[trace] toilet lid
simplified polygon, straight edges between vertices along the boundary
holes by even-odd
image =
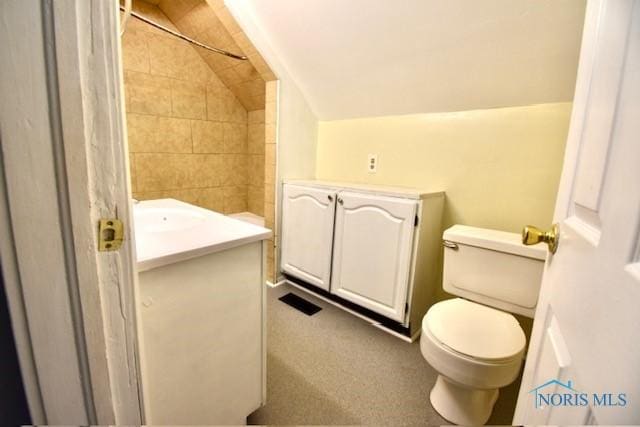
[[[437,340],[454,350],[458,352],[478,359],[497,360],[512,358],[522,352],[525,347],[526,339],[523,331],[515,317],[508,313],[459,298],[455,298],[437,303],[430,308],[424,318],[423,324]]]

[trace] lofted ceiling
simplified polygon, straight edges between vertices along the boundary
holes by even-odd
[[[264,34],[276,54],[300,87],[318,118],[324,120],[386,115],[465,110],[572,100],[579,52],[585,5],[583,0],[304,0],[226,0],[242,2]]]

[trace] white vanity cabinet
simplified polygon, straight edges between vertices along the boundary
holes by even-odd
[[[418,204],[416,200],[357,193],[346,191],[339,193],[337,200],[338,204],[335,223],[333,264],[331,286],[332,293],[396,321],[404,320],[406,299],[410,276],[416,213]]]
[[[332,245],[336,195],[334,190],[305,186],[285,185],[283,193],[283,218],[282,245],[288,249],[281,254],[281,264],[284,271],[309,283],[328,291],[330,282]]]
[[[444,192],[424,192],[419,190],[314,181],[290,181],[284,184],[283,195],[281,262],[282,271],[289,276],[320,288],[338,297],[337,302],[348,301],[400,324],[412,335],[418,330],[421,317],[432,303],[433,294],[438,285],[438,255],[440,251],[441,221],[444,198]]]
[[[266,403],[266,310],[265,267],[267,241],[272,235],[270,230],[173,199],[141,201],[134,205],[134,218],[138,275],[138,339],[145,420],[148,425],[244,425],[248,415]]]

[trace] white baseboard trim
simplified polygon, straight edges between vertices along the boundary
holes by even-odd
[[[406,342],[412,343],[416,340],[420,333],[419,331],[411,337],[408,337],[390,329],[378,322],[360,313],[343,306],[342,305],[323,296],[315,293],[308,289],[286,279],[278,283],[286,283],[312,296],[330,304],[359,318],[367,322],[377,328]]]
[[[286,281],[285,280],[281,280],[275,283],[272,282],[267,280],[266,283],[270,288],[275,288],[286,283]]]

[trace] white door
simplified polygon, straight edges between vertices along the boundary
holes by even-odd
[[[330,284],[332,248],[336,192],[331,190],[285,184],[283,194],[281,261],[282,270],[287,273],[328,291]]]
[[[331,293],[397,321],[404,321],[410,271],[417,202],[413,200],[345,192],[340,192],[338,196],[334,243],[334,252]]]
[[[590,1],[587,10],[576,90],[564,166],[554,219],[561,226],[558,252],[548,256],[515,417],[513,424],[640,424],[640,1],[611,1]]]

